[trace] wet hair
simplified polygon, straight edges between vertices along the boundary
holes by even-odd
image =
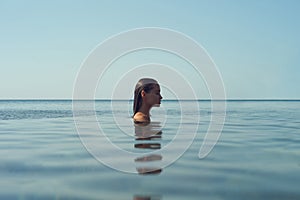
[[[138,112],[142,104],[142,98],[141,93],[143,90],[147,93],[148,93],[156,86],[154,85],[158,85],[158,82],[156,80],[149,78],[143,78],[139,80],[135,87],[134,96],[133,111],[134,115]]]

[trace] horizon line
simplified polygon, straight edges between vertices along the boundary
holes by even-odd
[[[212,99],[205,98],[201,99],[162,99],[162,101],[300,101],[300,98],[237,98],[217,99]],[[25,101],[71,101],[132,101],[135,99],[110,99],[106,98],[88,99],[82,99],[62,98],[9,98],[5,99],[0,98],[0,101]]]

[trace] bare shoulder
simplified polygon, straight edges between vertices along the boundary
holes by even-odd
[[[141,112],[138,112],[134,115],[133,119],[135,123],[149,123],[150,121],[149,117]]]

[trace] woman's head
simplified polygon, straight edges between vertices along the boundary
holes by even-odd
[[[134,93],[134,101],[133,110],[134,114],[138,112],[142,105],[143,104],[144,104],[149,107],[153,107],[152,106],[157,104],[159,105],[162,98],[162,97],[160,94],[160,87],[157,81],[153,79],[149,78],[141,78],[136,85]]]

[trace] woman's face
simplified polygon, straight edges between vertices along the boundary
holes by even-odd
[[[159,106],[161,102],[162,97],[160,93],[160,87],[159,85],[155,85],[154,88],[147,93],[145,93],[145,97],[144,99],[145,103],[149,105],[150,106],[158,105]]]

